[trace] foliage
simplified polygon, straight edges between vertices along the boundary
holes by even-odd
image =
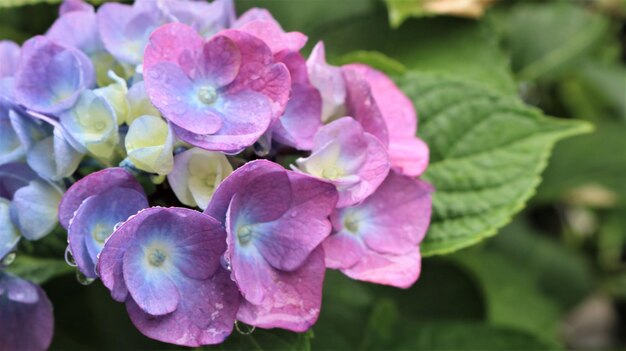
[[[355,282],[332,270],[326,275],[323,312],[313,330],[303,334],[257,330],[250,335],[235,335],[226,343],[206,350],[325,350],[329,349],[466,350],[486,349],[535,350],[576,347],[577,336],[559,334],[564,319],[584,300],[602,291],[617,306],[626,302],[624,206],[626,199],[625,81],[624,50],[618,39],[620,13],[571,1],[504,1],[494,4],[482,19],[453,18],[425,12],[419,1],[374,0],[318,1],[240,1],[239,11],[254,6],[268,7],[285,29],[309,33],[309,48],[323,37],[332,63],[363,62],[395,76],[400,87],[415,103],[419,116],[418,135],[429,143],[432,161],[425,178],[436,186],[433,223],[422,247],[424,258],[421,278],[411,289],[401,290]],[[76,284],[72,272],[59,258],[58,242],[23,248],[25,252],[47,252],[42,259],[20,254],[10,270],[44,286],[55,306],[57,332],[52,349],[166,349],[170,346],[146,339],[133,328],[122,306],[114,303],[99,283],[86,287]],[[0,0],[0,7],[26,5],[1,11],[0,37],[21,41],[45,30],[54,17],[55,5],[34,1]],[[623,340],[614,339],[600,347],[623,347]],[[618,316],[616,329],[626,324],[623,311]],[[594,132],[558,142],[564,138],[591,131],[594,124]]]

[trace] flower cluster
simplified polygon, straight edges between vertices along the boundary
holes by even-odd
[[[307,59],[301,53],[308,39],[300,32],[285,32],[267,10],[253,8],[236,18],[232,0],[216,0],[212,3],[180,0],[138,0],[132,5],[105,3],[96,10],[81,0],[65,0],[60,8],[60,16],[46,34],[29,39],[20,47],[10,42],[0,42],[0,138],[0,258],[14,250],[20,237],[35,241],[53,230],[57,219],[68,234],[68,250],[83,276],[101,280],[116,301],[125,303],[132,322],[148,337],[178,345],[193,346],[221,343],[232,331],[236,320],[257,327],[305,331],[315,323],[320,311],[325,269],[338,269],[353,279],[405,288],[416,282],[420,272],[419,245],[430,223],[432,187],[418,178],[428,166],[428,146],[417,137],[417,117],[413,105],[388,76],[362,63],[338,67],[327,63],[323,43],[317,43]],[[40,290],[0,271],[0,341],[0,349],[24,347],[7,336],[5,309],[20,319],[40,319],[41,336],[26,348],[41,349],[52,326],[48,303]],[[11,284],[21,287],[28,298],[16,298]]]

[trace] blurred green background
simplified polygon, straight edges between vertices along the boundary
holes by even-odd
[[[412,289],[400,290],[351,281],[337,272],[328,272],[321,318],[312,331],[299,335],[286,332],[256,330],[250,336],[234,333],[226,344],[204,349],[307,350],[550,350],[554,349],[607,350],[626,349],[626,51],[626,1],[535,1],[529,0],[463,1],[471,6],[452,13],[428,6],[427,0],[264,0],[235,2],[239,13],[255,5],[269,9],[286,30],[300,30],[309,36],[308,49],[322,38],[333,63],[364,61],[395,75],[410,71],[452,74],[500,93],[514,95],[548,115],[593,122],[596,131],[557,143],[539,188],[521,213],[494,237],[451,254],[424,258],[421,278]],[[82,287],[72,275],[61,275],[43,284],[55,307],[56,333],[51,349],[80,350],[170,349],[174,348],[142,337],[131,324],[122,305],[112,301],[100,283]],[[36,0],[0,0],[0,4],[23,3],[20,7],[0,8],[0,38],[21,42],[34,35],[44,33],[57,16],[58,3],[40,3]],[[57,233],[47,245],[32,246],[33,253],[52,256],[64,233]],[[41,270],[66,271],[56,260],[41,264]]]

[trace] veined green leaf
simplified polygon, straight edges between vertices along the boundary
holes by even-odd
[[[474,83],[439,75],[410,73],[399,80],[399,85],[415,104],[420,117],[418,134],[429,144],[431,161],[424,178],[435,186],[432,223],[422,246],[422,254],[426,256],[451,252],[478,242],[485,238],[493,235],[510,220],[513,215],[523,208],[540,181],[540,173],[545,167],[554,143],[562,138],[590,131],[592,127],[589,123],[545,117],[540,111],[525,105],[515,98],[495,93]]]

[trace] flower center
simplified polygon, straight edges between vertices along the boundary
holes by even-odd
[[[93,227],[92,231],[92,235],[93,237],[97,242],[104,243],[106,239],[107,239],[111,232],[108,226],[98,223]]]
[[[250,227],[250,226],[245,225],[240,227],[239,227],[237,231],[237,235],[238,239],[241,244],[246,244],[251,241],[252,237],[252,231]]]
[[[351,215],[348,215],[344,220],[344,228],[353,234],[357,234],[357,233],[359,229],[359,223],[358,219]]]
[[[324,168],[322,172],[322,177],[326,178],[327,179],[335,179],[339,177],[340,176],[340,172],[338,168],[336,167],[327,167],[329,168]]]
[[[210,105],[214,103],[217,99],[217,91],[212,87],[208,86],[204,86],[199,89],[197,94],[200,101],[206,105]]]
[[[216,185],[215,184],[217,178],[217,174],[213,173],[210,173],[206,175],[205,180],[205,185],[210,188],[212,188]]]
[[[151,265],[155,267],[159,267],[162,266],[165,261],[167,257],[164,252],[159,249],[152,249],[148,255],[148,261]]]

